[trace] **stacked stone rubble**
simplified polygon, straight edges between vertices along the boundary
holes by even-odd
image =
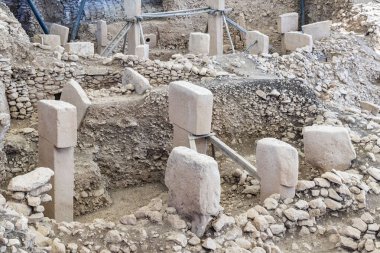
[[[52,189],[52,185],[50,184],[50,180],[54,173],[51,169],[47,168],[40,167],[29,173],[13,178],[8,185],[8,192],[10,196],[10,200],[7,202],[8,206],[14,209],[29,218],[29,222],[34,222],[39,220],[43,218],[45,209],[44,207],[45,203],[50,202],[53,198],[47,193]]]

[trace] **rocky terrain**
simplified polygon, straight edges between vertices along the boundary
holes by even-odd
[[[271,15],[279,10],[268,9],[261,13],[263,30],[270,34],[274,50],[270,54],[250,55],[243,52],[215,57],[177,53],[154,61],[118,53],[107,59],[98,55],[83,57],[37,43],[33,43],[6,5],[0,4],[0,252],[80,252],[212,252],[241,253],[312,252],[380,252],[380,4],[376,1],[356,5],[350,2],[329,1],[325,4],[315,0],[308,8],[310,21],[333,19],[331,36],[315,43],[312,53],[301,48],[286,55],[278,51],[280,37],[272,26]],[[299,174],[295,197],[283,199],[277,193],[260,202],[260,182],[217,151],[215,155],[220,171],[222,188],[221,199],[222,210],[213,218],[202,237],[193,234],[191,221],[181,216],[175,208],[168,206],[167,188],[163,185],[166,164],[171,149],[172,127],[168,119],[168,83],[177,80],[188,80],[212,91],[214,95],[213,131],[248,160],[256,165],[256,143],[262,138],[273,137],[291,144],[299,153]],[[51,201],[50,197],[52,170],[38,167],[38,124],[36,102],[42,99],[59,99],[63,86],[71,79],[77,80],[86,92],[92,103],[78,131],[78,144],[75,150],[75,222],[60,222],[44,217],[45,209],[43,203]],[[347,170],[322,171],[305,160],[304,128],[311,125],[337,126],[347,128],[356,157]],[[123,85],[122,72],[127,67],[133,68],[149,81],[151,87],[142,95],[138,94],[136,84]],[[248,28],[259,18],[247,19],[245,13],[251,10],[246,1],[230,1],[232,6],[247,10],[241,13],[233,12],[232,17],[242,16]],[[168,38],[162,39],[164,56],[168,48],[182,50],[187,47]],[[189,8],[198,5],[193,1],[170,1],[165,8]],[[317,11],[311,12],[313,5]],[[160,58],[161,52],[154,56]]]

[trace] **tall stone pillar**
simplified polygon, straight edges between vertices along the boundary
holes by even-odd
[[[53,100],[42,100],[38,102],[38,120],[39,142],[39,166],[51,168],[54,172],[54,176],[52,182],[53,187],[50,193],[54,201],[48,203],[45,207],[46,212],[46,216],[55,219],[59,222],[64,221],[69,222],[73,220],[74,176],[74,150],[77,140],[77,112],[76,107],[66,102]]]
[[[211,134],[212,111],[213,103],[213,94],[208,89],[183,81],[171,82],[169,86],[169,117],[170,121],[173,125],[173,146],[175,147],[180,146],[191,147],[189,136],[192,135],[199,136]],[[204,138],[200,138],[195,141],[196,150],[200,153],[206,153],[207,149],[207,140]]]
[[[223,17],[221,13],[218,12],[214,14],[209,14],[208,21],[208,31],[210,35],[210,55],[222,55],[223,53]],[[225,0],[208,0],[208,3],[209,7],[215,10],[224,10],[225,8]]]
[[[108,43],[108,37],[107,39],[108,30],[106,21],[102,20],[99,20],[97,23],[96,37],[97,41],[97,53],[100,54],[101,54],[107,45]]]
[[[140,41],[140,30],[139,25],[136,21],[135,23],[133,23],[129,31],[128,32],[127,38],[128,44],[128,55],[136,55],[136,48],[141,44]],[[124,0],[124,8],[126,11],[127,18],[134,18],[141,15],[141,0]]]

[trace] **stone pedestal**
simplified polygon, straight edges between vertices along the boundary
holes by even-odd
[[[209,14],[208,21],[208,32],[210,35],[210,55],[222,55],[223,53],[223,17],[220,13],[216,13],[213,15]],[[224,10],[225,8],[225,0],[208,0],[208,4],[210,8],[217,10]]]

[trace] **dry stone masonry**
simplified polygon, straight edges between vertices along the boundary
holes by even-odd
[[[29,219],[29,222],[36,222],[40,220],[44,217],[44,213],[45,209],[44,205],[52,200],[52,198],[48,193],[52,188],[50,181],[54,173],[51,169],[42,167],[40,167],[26,174],[18,176],[12,179],[9,183],[7,189],[11,197],[11,201],[7,202],[8,206],[12,208],[20,213]]]
[[[34,0],[52,32],[49,36],[42,33],[26,2],[3,0],[0,9],[0,252],[105,253],[116,252],[215,252],[219,253],[344,252],[380,252],[380,233],[378,197],[380,193],[380,93],[379,89],[380,65],[380,7],[378,1],[305,1],[305,25],[297,1],[256,1],[133,0],[87,1],[76,41],[69,41],[70,28],[78,9],[78,1]],[[254,178],[205,141],[204,135],[216,135],[257,168],[260,177]],[[126,39],[127,55],[121,52],[122,42],[108,59],[99,55],[125,23],[125,17],[132,18],[132,29]],[[141,13],[212,7],[211,13],[161,19],[133,19]],[[236,54],[230,54],[232,47],[224,27],[224,14],[249,31],[244,32],[229,25]],[[198,137],[195,147],[189,139]],[[7,6],[17,15],[17,20]]]

